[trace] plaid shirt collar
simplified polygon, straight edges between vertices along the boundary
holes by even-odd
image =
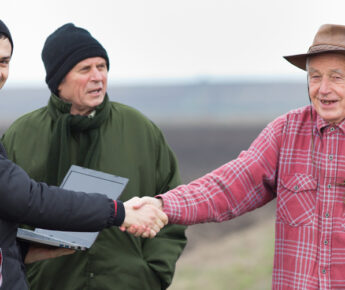
[[[321,118],[314,108],[313,109],[313,116],[316,116],[316,128],[314,126],[314,130],[315,130],[322,136],[323,133],[326,128],[330,127],[339,128],[340,131],[344,134],[345,134],[345,119],[343,120],[338,124],[333,125]],[[315,121],[315,118],[313,118],[314,119]]]

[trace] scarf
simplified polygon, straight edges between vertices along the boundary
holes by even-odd
[[[73,162],[80,166],[95,169],[100,157],[99,147],[100,133],[99,127],[108,119],[110,111],[110,102],[106,94],[103,101],[89,116],[73,115],[70,114],[71,104],[64,102],[56,95],[52,94],[48,104],[48,114],[53,118],[52,138],[49,153],[47,160],[47,178],[46,182],[50,185],[60,185],[60,184]],[[77,155],[73,161],[70,148],[71,138],[76,138],[78,143],[78,148]]]

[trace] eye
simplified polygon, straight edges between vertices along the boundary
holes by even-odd
[[[1,65],[8,65],[10,61],[7,59],[1,59],[0,62]]]
[[[322,77],[320,75],[314,74],[313,75],[309,75],[309,79],[315,81],[320,79]]]
[[[103,64],[101,64],[96,67],[100,70],[103,70],[107,68],[105,63]]]

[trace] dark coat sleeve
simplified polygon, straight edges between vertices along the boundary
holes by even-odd
[[[123,205],[119,200],[116,204],[116,212],[114,202],[104,195],[98,194],[88,194],[64,190],[60,188],[46,185],[45,183],[39,183],[29,178],[25,171],[11,161],[0,155],[0,218],[12,222],[27,224],[31,226],[59,230],[88,231],[98,231],[106,227],[113,225],[121,225],[124,218],[124,209]]]

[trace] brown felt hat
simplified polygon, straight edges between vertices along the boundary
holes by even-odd
[[[309,56],[330,52],[336,52],[345,54],[345,26],[341,25],[327,24],[323,24],[319,29],[314,38],[313,44],[310,47],[307,53],[303,54],[284,56],[284,58],[292,64],[306,71],[306,61]]]

